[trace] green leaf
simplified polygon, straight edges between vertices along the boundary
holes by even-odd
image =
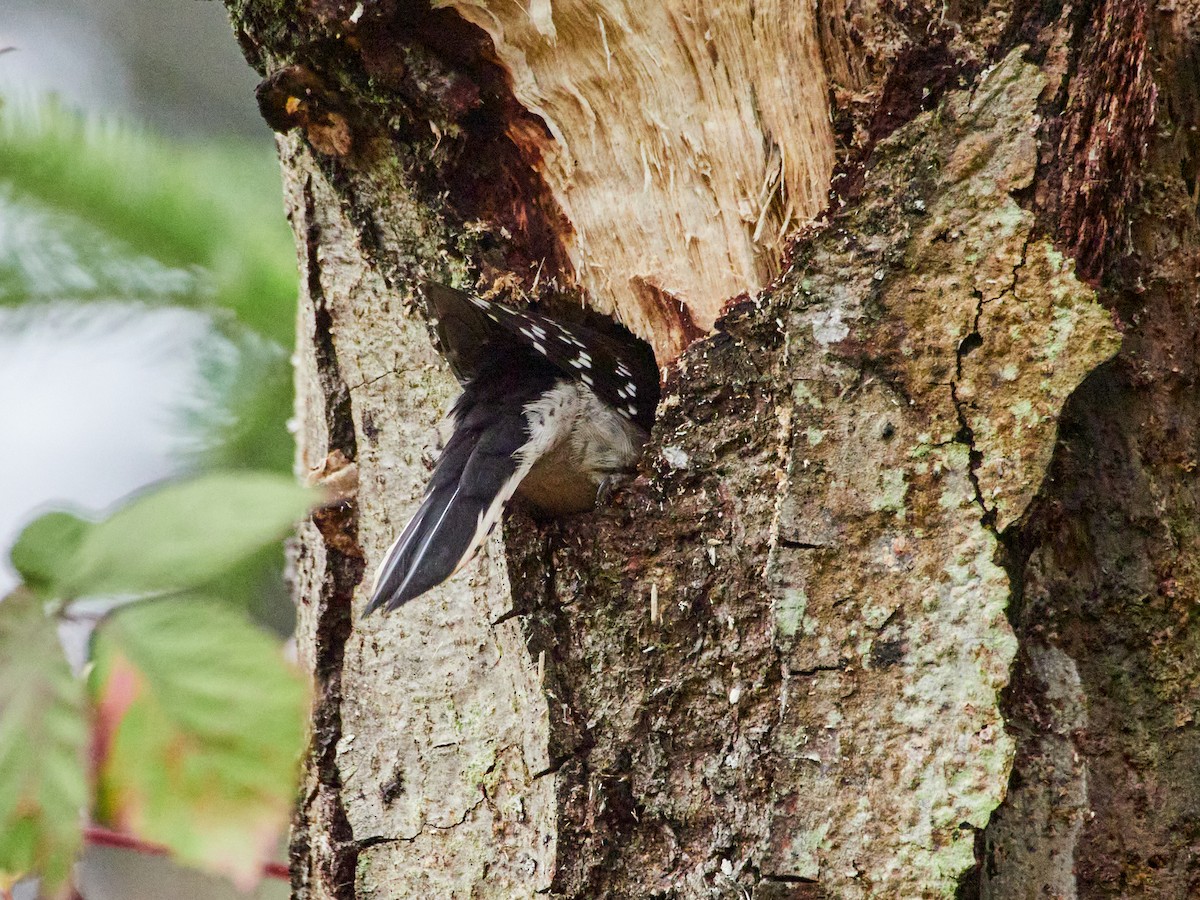
[[[91,686],[99,714],[99,732],[110,737],[99,750],[98,816],[106,822],[168,847],[183,861],[231,876],[244,885],[252,883],[287,820],[295,789],[296,762],[303,744],[306,692],[299,674],[283,660],[278,644],[236,612],[216,602],[192,597],[126,605],[99,625],[94,640],[94,666]]]
[[[313,502],[314,493],[299,486],[291,477],[271,473],[219,472],[165,485],[137,497],[106,519],[88,529],[66,571],[57,573],[55,585],[60,596],[72,598],[89,595],[177,591],[205,584],[287,533]]]
[[[81,815],[88,801],[88,784],[82,756],[88,737],[83,684],[72,675],[57,638],[55,622],[43,613],[41,602],[27,591],[17,591],[0,602],[0,887],[25,873],[38,872],[49,884],[60,884],[66,877],[81,840]]]
[[[11,563],[28,587],[43,594],[50,594],[56,580],[73,565],[72,561],[90,524],[77,516],[64,512],[51,512],[36,519],[23,529],[11,551]]]

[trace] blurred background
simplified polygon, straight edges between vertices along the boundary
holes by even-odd
[[[253,91],[258,78],[241,57],[220,3],[209,0],[5,0],[0,15],[0,413],[0,493],[0,597],[17,583],[6,552],[23,525],[49,507],[99,514],[132,492],[168,477],[215,469],[291,470],[291,350],[296,290],[295,253],[283,212],[272,134],[257,116]],[[79,891],[88,900],[243,896],[219,879],[184,871],[163,858],[93,846],[79,865]],[[258,621],[285,635],[291,628],[291,611],[281,577],[282,551],[274,546],[224,579],[223,592],[244,602]],[[255,896],[286,897],[286,884],[268,879]]]

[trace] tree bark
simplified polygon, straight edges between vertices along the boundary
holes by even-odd
[[[661,0],[634,10],[602,0],[427,7],[390,0],[312,0],[298,10],[265,0],[227,0],[236,34],[263,77],[259,105],[277,131],[303,280],[297,364],[300,468],[318,474],[356,466],[358,495],[303,527],[294,552],[300,647],[318,691],[291,847],[295,897],[1186,897],[1200,891],[1197,724],[1197,360],[1200,8],[1194,3],[817,3]],[[370,570],[417,502],[430,464],[435,421],[455,390],[414,299],[421,276],[523,290],[563,317],[581,302],[617,317],[656,349],[665,395],[638,479],[597,512],[545,524],[516,509],[481,563],[392,616],[360,620]]]

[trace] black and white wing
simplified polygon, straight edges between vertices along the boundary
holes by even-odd
[[[437,331],[442,351],[461,383],[469,381],[486,360],[511,347],[529,348],[569,379],[582,383],[608,404],[649,432],[660,395],[658,373],[651,348],[636,340],[621,344],[596,330],[575,324],[565,325],[534,311],[513,309],[430,281],[425,286],[430,313],[437,322]]]
[[[385,556],[377,572],[367,614],[379,608],[392,610],[451,576],[472,558],[500,519],[505,505],[529,475],[526,495],[551,513],[587,509],[594,501],[597,487],[615,472],[632,469],[651,426],[659,394],[658,374],[650,349],[631,339],[628,347],[592,329],[561,324],[539,313],[515,310],[433,283],[426,283],[427,299],[442,351],[465,389],[451,413],[453,429],[419,508]]]
[[[536,460],[537,436],[524,408],[547,392],[557,379],[552,369],[529,358],[518,372],[509,366],[502,371],[487,370],[468,385],[451,412],[453,431],[441,454],[418,510],[386,553],[376,573],[371,600],[364,615],[382,607],[388,612],[450,577],[474,557],[499,520],[504,507]]]

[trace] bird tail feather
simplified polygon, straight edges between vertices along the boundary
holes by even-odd
[[[500,518],[503,508],[532,464],[521,452],[529,440],[528,426],[523,415],[518,411],[473,428],[470,413],[462,417],[441,455],[419,509],[384,556],[375,576],[371,599],[365,611],[366,616],[381,607],[390,612],[448,578],[473,558]]]

